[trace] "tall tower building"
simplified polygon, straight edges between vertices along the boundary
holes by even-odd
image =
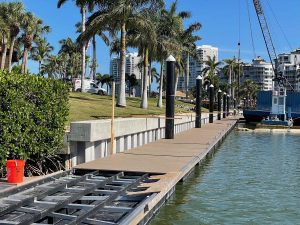
[[[137,55],[139,54],[137,53],[128,53],[126,56],[126,66],[125,73],[129,75],[134,74],[135,74],[136,78],[137,79],[139,84],[141,84],[142,74],[142,69],[139,68],[138,65],[141,60],[141,57]],[[112,75],[115,81],[117,86],[119,85],[120,81],[120,59],[119,57],[115,57],[111,59],[110,64],[110,75]],[[135,95],[140,95],[140,91],[141,91],[140,85],[136,87],[135,88]],[[118,91],[118,87],[116,90]]]
[[[139,54],[137,53],[128,53],[126,56],[126,68],[125,73],[131,75],[131,74],[135,74],[137,79],[141,79],[141,71],[143,71],[138,68],[139,61],[140,63],[141,57],[137,55]],[[120,82],[120,59],[119,57],[115,57],[111,59],[110,64],[110,76],[111,74],[116,82],[116,83]]]
[[[203,45],[201,46],[197,46],[197,52],[199,59],[196,59],[192,57],[190,57],[190,75],[188,79],[189,81],[189,86],[188,84],[189,89],[190,89],[196,86],[196,79],[198,75],[201,75],[201,71],[202,71],[205,65],[204,66],[204,61],[207,61],[209,56],[212,57],[210,58],[216,57],[216,61],[218,61],[218,48],[214,47],[210,45]],[[185,76],[183,77],[179,77],[178,86],[178,90],[185,90]]]

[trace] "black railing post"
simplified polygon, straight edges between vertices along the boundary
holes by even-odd
[[[202,77],[199,75],[196,79],[196,114],[195,127],[197,128],[201,128],[202,124],[201,119],[202,119],[201,110],[202,100],[201,96],[202,88]]]
[[[174,139],[174,117],[175,105],[174,107],[175,99],[175,58],[171,55],[166,59],[167,65],[166,88],[166,118],[165,137],[167,139]]]
[[[213,123],[213,119],[214,115],[213,116],[214,108],[214,87],[212,83],[209,87],[209,123]]]
[[[223,97],[223,118],[226,118],[226,102],[227,96],[226,92],[224,92]]]
[[[219,88],[218,95],[218,120],[221,120],[221,98],[222,92]]]

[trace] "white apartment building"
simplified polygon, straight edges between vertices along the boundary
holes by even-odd
[[[267,62],[263,59],[261,57],[257,57],[257,58],[252,60],[252,63],[246,64],[243,67],[243,72],[244,74],[241,79],[241,82],[244,82],[246,80],[251,80],[257,84],[258,84],[261,89],[265,91],[272,90],[274,85],[273,79],[274,77],[274,72],[271,63]]]
[[[278,54],[278,72],[281,72],[285,78],[286,78],[290,85],[287,85],[287,90],[289,91],[293,89],[296,91],[300,91],[299,75],[300,63],[300,49],[297,49],[289,53]]]
[[[142,57],[138,56],[138,53],[128,53],[126,56],[126,68],[125,73],[130,74],[128,75],[135,74],[137,79],[141,79],[141,71],[143,71],[138,68],[138,63],[140,62],[141,58]],[[119,57],[115,57],[111,59],[110,64],[110,76],[111,74],[116,82],[116,83],[120,82],[120,59]]]
[[[201,46],[197,46],[197,53],[199,57],[199,59],[195,59],[192,57],[190,57],[190,75],[188,79],[189,81],[189,86],[188,84],[189,89],[195,87],[196,85],[196,79],[198,75],[201,75],[201,71],[203,70],[204,66],[204,61],[207,61],[209,56],[212,58],[215,56],[216,57],[216,61],[218,61],[218,48],[214,47],[210,45],[203,45]],[[185,77],[179,77],[178,86],[178,90],[185,90]]]
[[[142,57],[138,56],[138,53],[128,53],[126,56],[126,68],[125,73],[131,75],[131,74],[135,74],[137,81],[138,79],[139,84],[141,84],[142,74],[142,69],[140,69],[139,70],[138,65]],[[116,85],[118,85],[120,81],[120,59],[119,57],[115,57],[111,59],[110,64],[110,75],[112,75],[116,83]],[[140,95],[140,87],[135,87],[135,95]],[[117,90],[118,92],[118,87]]]

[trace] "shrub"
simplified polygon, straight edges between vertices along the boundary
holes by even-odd
[[[22,159],[43,158],[46,156],[53,156],[62,147],[64,135],[64,128],[68,113],[68,87],[60,81],[26,74],[0,72],[0,148],[1,166],[3,166],[7,159]]]

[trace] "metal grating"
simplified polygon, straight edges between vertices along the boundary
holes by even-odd
[[[42,225],[43,224],[100,224],[109,225],[120,224],[133,213],[136,213],[136,209],[144,210],[143,206],[147,201],[151,195],[155,195],[155,193],[141,193],[147,188],[139,186],[143,183],[156,182],[157,180],[150,179],[148,174],[119,172],[115,173],[96,171],[82,171],[76,174],[67,174],[53,181],[38,185],[32,188],[8,196],[0,199],[0,224],[10,225],[15,224],[21,225],[30,224]]]

